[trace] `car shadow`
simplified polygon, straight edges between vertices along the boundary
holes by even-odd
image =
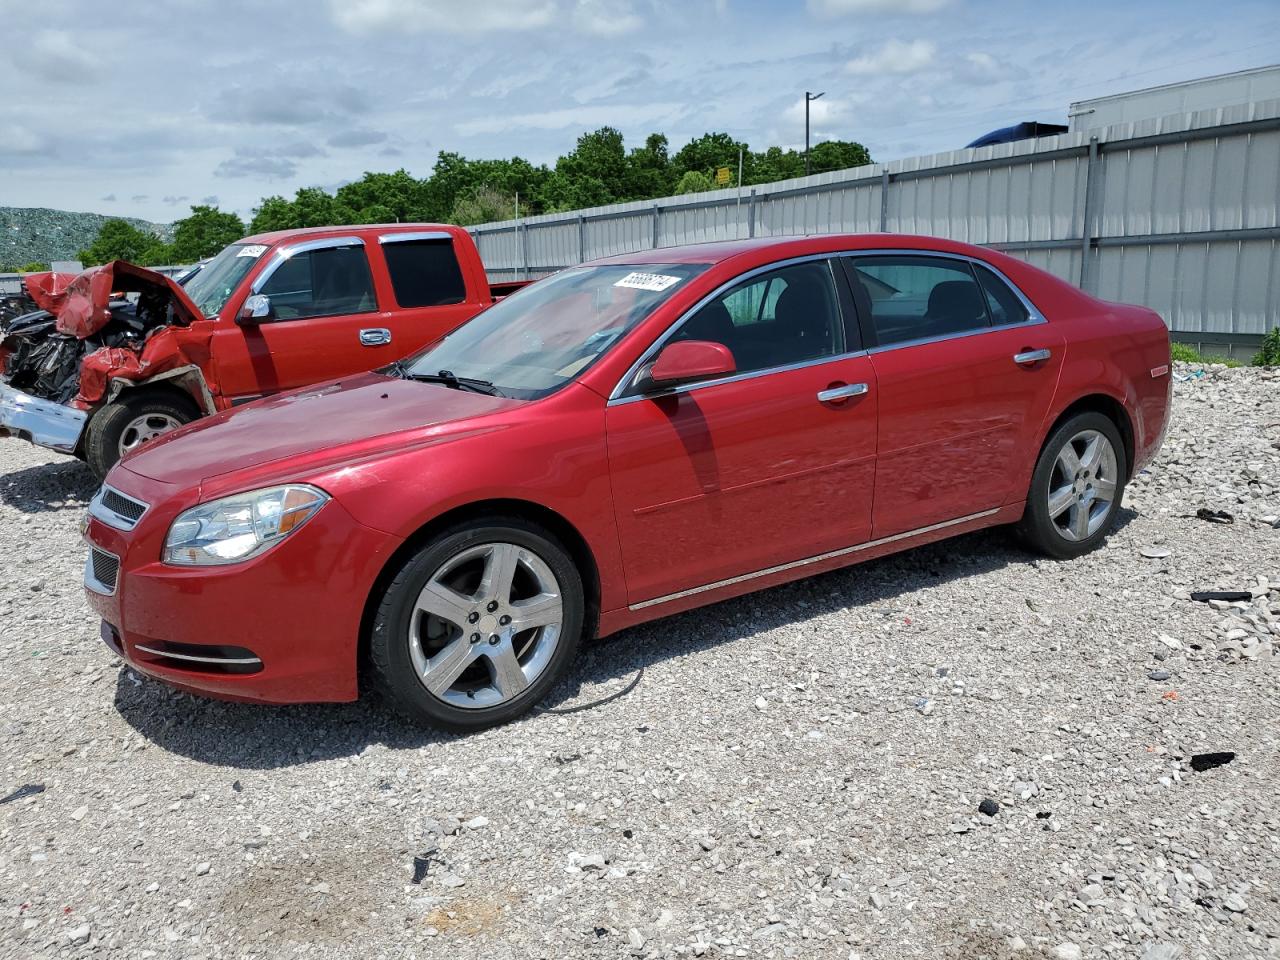
[[[0,475],[0,502],[24,513],[43,513],[84,509],[96,491],[98,483],[86,464],[77,460],[69,459],[28,467]]]
[[[968,534],[689,611],[623,631],[585,647],[569,673],[531,713],[516,723],[537,723],[539,714],[608,708],[638,682],[644,667],[675,657],[683,657],[731,641],[851,607],[885,605],[914,590],[1026,563],[1050,562],[1019,547],[1007,530],[997,529]],[[375,698],[367,696],[357,703],[286,706],[269,706],[208,700],[165,687],[122,666],[118,676],[114,705],[124,720],[159,748],[205,763],[239,769],[273,769],[356,755],[375,743],[394,749],[419,749],[468,736],[421,727],[399,717]],[[622,678],[633,678],[630,686],[584,704],[579,702],[584,690],[615,687]],[[1123,508],[1117,518],[1117,531],[1137,517],[1136,512]]]

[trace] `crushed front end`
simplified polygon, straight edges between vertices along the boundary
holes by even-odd
[[[196,317],[189,303],[168,277],[119,261],[75,275],[44,273],[24,277],[24,296],[7,298],[0,310],[0,436],[15,436],[64,453],[76,453],[89,417],[105,398],[107,383],[119,370],[136,381],[188,361],[172,344],[172,339],[157,337],[174,326],[188,326]]]

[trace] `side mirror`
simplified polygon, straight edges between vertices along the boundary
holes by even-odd
[[[689,382],[733,374],[736,370],[736,362],[730,349],[723,344],[710,341],[689,340],[671,343],[661,350],[640,386],[643,390],[663,389]]]
[[[262,294],[254,294],[246,298],[240,309],[236,322],[241,325],[251,325],[264,322],[268,322],[274,319],[274,314],[269,296]]]

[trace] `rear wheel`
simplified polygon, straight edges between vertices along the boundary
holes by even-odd
[[[1109,418],[1097,412],[1085,412],[1070,418],[1053,431],[1042,450],[1033,475],[1024,514],[1018,530],[1030,545],[1049,556],[1064,559],[1076,557],[1097,547],[1113,526],[1123,494],[1127,467],[1124,445],[1116,426]]]
[[[549,531],[516,517],[474,522],[449,530],[408,560],[387,589],[374,618],[370,648],[376,686],[399,711],[415,721],[457,731],[472,731],[504,723],[526,712],[547,693],[575,657],[583,627],[584,599],[580,576],[567,551]]]
[[[130,453],[156,438],[198,418],[200,414],[194,403],[176,393],[148,392],[133,394],[126,392],[121,398],[98,411],[89,424],[84,449],[86,462],[100,481],[124,454]]]

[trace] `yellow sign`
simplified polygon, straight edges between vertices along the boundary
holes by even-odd
[[[726,185],[730,183],[732,179],[731,169],[727,167],[721,167],[716,170],[715,177],[715,182],[719,185]]]

